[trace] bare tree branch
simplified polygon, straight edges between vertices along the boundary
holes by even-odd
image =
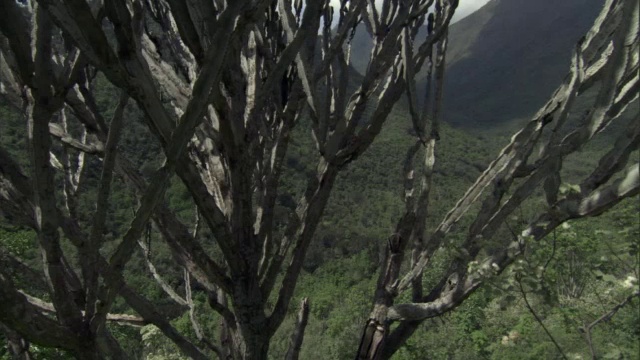
[[[562,357],[564,359],[568,359],[563,350],[551,333],[549,331],[542,320],[537,314],[529,302],[525,291],[522,284],[521,280],[518,278],[517,280],[523,299],[528,310],[533,315],[535,319],[538,323],[543,329],[549,338],[553,343]]]
[[[82,249],[83,255],[88,257],[88,265],[83,268],[87,302],[90,305],[85,309],[87,318],[91,319],[94,314],[93,302],[97,299],[98,273],[94,267],[97,262],[105,228],[105,223],[109,204],[108,200],[111,190],[111,185],[117,154],[117,145],[123,126],[123,114],[129,98],[125,93],[122,93],[110,124],[109,131],[106,143],[102,169],[95,214],[93,218],[93,223],[88,241],[87,247]]]
[[[80,345],[78,340],[70,330],[56,321],[42,314],[37,307],[28,302],[27,298],[21,293],[17,291],[11,279],[2,272],[0,272],[0,299],[3,305],[0,311],[0,322],[8,326],[33,343],[45,346],[63,348],[72,351],[77,350]]]
[[[107,320],[113,322],[123,325],[127,325],[131,326],[140,327],[146,325],[147,322],[143,319],[132,315],[122,314],[111,314],[111,313],[107,315]],[[55,315],[56,311],[53,304],[44,301],[38,298],[29,295],[21,291],[19,291],[27,300],[29,303],[39,309],[42,313],[46,313]]]
[[[617,304],[609,311],[605,313],[601,316],[592,322],[584,326],[579,329],[584,335],[587,342],[589,346],[591,354],[593,359],[597,359],[597,355],[592,341],[591,330],[600,323],[608,321],[621,309],[627,305],[632,302],[633,298],[640,297],[640,291],[635,291],[630,295],[626,297],[623,301]]]
[[[293,333],[291,339],[287,353],[285,356],[285,360],[298,360],[300,351],[304,337],[304,333],[308,321],[309,307],[309,303],[308,298],[303,298],[300,303],[300,307],[296,321],[296,325]]]

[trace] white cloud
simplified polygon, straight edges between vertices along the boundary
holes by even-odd
[[[456,12],[452,21],[455,22],[469,15],[477,10],[490,0],[460,0]],[[331,0],[331,3],[334,9],[338,9],[341,0]],[[376,0],[376,4],[380,5],[384,1],[380,0]],[[336,14],[334,18],[338,15]]]

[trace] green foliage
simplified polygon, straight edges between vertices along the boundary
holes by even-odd
[[[32,231],[16,228],[0,227],[0,243],[3,247],[5,249],[16,256],[23,257],[33,251],[36,237],[36,234]]]
[[[118,342],[126,354],[127,354],[132,358],[141,358],[142,352],[142,343],[141,328],[135,327],[116,324],[107,324],[109,330],[114,337]]]
[[[140,331],[142,338],[142,359],[149,360],[187,360],[188,357],[181,355],[179,349],[171,342],[167,340],[158,328],[153,325],[146,325]]]
[[[589,358],[588,348],[578,328],[600,316],[638,287],[639,207],[635,197],[601,217],[570,223],[539,243],[529,243],[524,259],[497,277],[494,273],[488,287],[471,295],[459,308],[439,319],[427,320],[398,352],[393,359],[537,359],[558,357],[558,352],[523,303],[519,288],[521,282],[534,308],[570,358]],[[360,333],[370,310],[371,298],[377,277],[380,248],[392,232],[403,207],[400,196],[402,189],[402,162],[410,139],[407,135],[411,125],[405,113],[400,109],[395,111],[370,149],[339,177],[306,259],[305,270],[296,288],[295,305],[303,296],[310,299],[311,311],[301,355],[301,359],[351,359],[360,339]],[[426,226],[431,230],[484,168],[503,142],[499,135],[483,132],[470,134],[443,124],[431,200],[434,205]],[[281,232],[314,164],[315,148],[309,135],[309,124],[302,120],[295,129],[280,186],[276,217],[277,230]],[[636,301],[619,311],[610,322],[599,324],[593,331],[594,346],[602,358],[634,359],[639,352],[640,322]],[[143,254],[138,250],[124,273],[127,283],[164,310],[176,328],[190,339],[196,339],[185,309],[174,306],[148,273]],[[126,109],[129,120],[119,148],[149,178],[162,161],[159,145],[148,131],[135,105]],[[136,329],[111,324],[109,329],[132,358],[157,359],[183,359],[176,348],[153,326]],[[134,196],[116,179],[112,192],[108,240],[117,240],[129,224],[136,205]],[[10,151],[27,171],[25,124],[16,114],[0,104],[0,117],[3,121],[0,143]],[[34,232],[0,225],[0,245],[31,264],[40,264]],[[175,263],[166,246],[154,230],[149,254],[163,278],[180,294],[184,294],[182,271]],[[173,178],[165,200],[186,224],[194,224],[193,201],[180,181]],[[438,281],[462,236],[447,238],[452,246],[446,251],[438,252],[422,277],[426,287]],[[588,157],[570,160],[564,175],[563,196],[577,190],[571,179],[609,145],[605,142],[587,150]],[[216,339],[218,319],[196,287],[194,294],[199,322],[209,338]],[[297,309],[293,308],[271,343],[270,358],[281,359],[286,352]],[[98,105],[107,120],[117,98],[115,91],[101,78],[96,92]],[[90,220],[95,202],[95,194],[87,190],[82,194],[79,206],[81,222],[84,226]],[[35,359],[63,359],[66,355],[57,350],[31,346]],[[214,239],[203,228],[204,248],[211,254],[217,254]],[[99,177],[99,161],[94,161],[88,172],[89,181],[95,183]],[[131,311],[119,299],[113,309],[117,312]],[[105,245],[105,255],[113,251],[114,241]],[[0,360],[8,357],[4,346],[0,351]],[[465,229],[464,218],[458,228]]]

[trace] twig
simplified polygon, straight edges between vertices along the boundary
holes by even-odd
[[[597,359],[595,349],[592,342],[591,333],[592,328],[598,324],[605,321],[609,321],[618,311],[632,301],[636,297],[640,297],[640,290],[636,290],[635,292],[630,295],[623,301],[615,306],[609,311],[604,314],[589,324],[578,329],[584,333],[587,342],[589,346],[592,357],[592,359]]]
[[[564,353],[562,349],[558,343],[552,335],[539,317],[534,310],[530,304],[528,300],[519,276],[515,279],[518,281],[519,287],[525,303],[529,311],[534,317],[539,324],[556,347],[563,358],[563,359],[568,360],[567,356]]]
[[[188,306],[187,300],[178,295],[168,283],[164,281],[158,272],[151,260],[149,254],[149,248],[141,238],[138,242],[139,245],[142,249],[145,255],[143,256],[149,270],[156,281],[162,288],[166,294],[170,296],[172,300],[173,300],[180,305],[184,306]]]
[[[222,353],[220,348],[214,344],[207,340],[207,339],[204,335],[202,328],[197,321],[195,313],[195,305],[193,301],[190,275],[187,269],[184,267],[185,294],[185,298],[187,305],[189,308],[189,316],[192,326],[197,338],[200,342],[202,344],[208,348],[213,351],[221,358]],[[198,231],[194,231],[194,234]]]

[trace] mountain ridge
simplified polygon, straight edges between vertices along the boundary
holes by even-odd
[[[459,23],[452,25],[452,34],[457,31],[458,39],[463,39],[466,32],[477,30],[472,27],[464,27],[478,22],[478,17],[487,16],[486,11],[491,9],[491,18],[482,26],[473,43],[467,45],[465,53],[449,63],[445,80],[444,112],[445,120],[457,126],[484,127],[497,125],[532,115],[545,101],[567,72],[572,51],[576,43],[590,28],[602,5],[602,1],[584,0],[565,0],[561,2],[517,0],[492,0],[482,9]],[[452,49],[462,46],[452,37]]]
[[[547,0],[534,1],[524,0],[491,0],[478,10],[450,26],[447,56],[447,66],[444,88],[444,120],[456,126],[476,128],[498,127],[505,123],[530,116],[541,106],[565,75],[569,65],[572,50],[575,44],[590,28],[602,5],[603,0],[565,0],[558,2]],[[360,25],[353,40],[352,52],[363,56],[353,56],[351,65],[360,75],[366,70],[373,43],[364,26]],[[425,88],[424,70],[415,76],[419,93]],[[418,36],[424,36],[424,30]]]

